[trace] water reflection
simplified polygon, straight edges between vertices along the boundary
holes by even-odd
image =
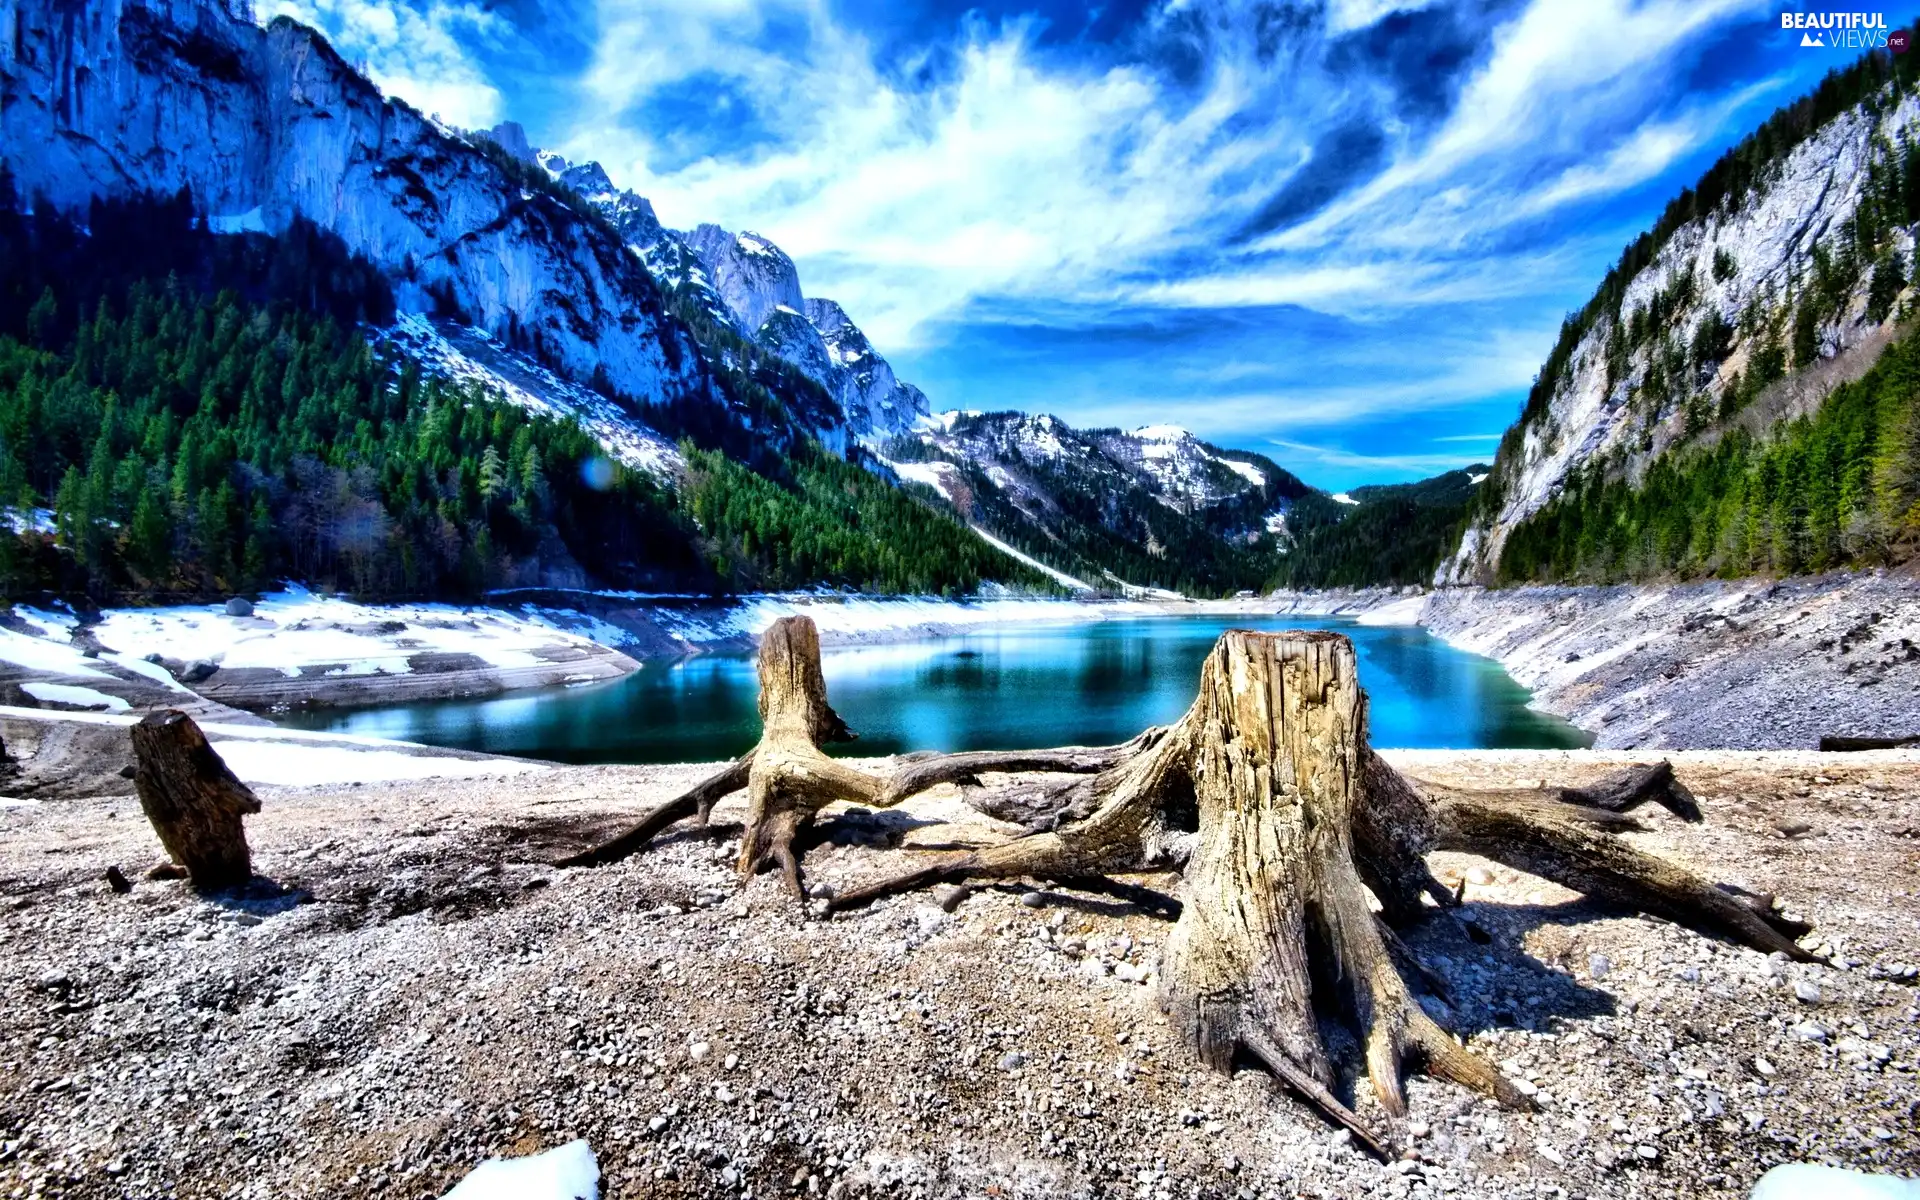
[[[1584,736],[1561,721],[1526,709],[1526,693],[1490,661],[1452,649],[1419,629],[1367,627],[1323,620],[1180,617],[1099,623],[1091,626],[1002,629],[912,643],[828,650],[823,661],[833,702],[861,739],[843,752],[859,754],[1113,743],[1175,718],[1190,704],[1205,653],[1227,628],[1337,628],[1355,641],[1376,745],[1403,747],[1571,747],[1585,744]],[[656,762],[707,760],[736,756],[758,736],[755,667],[748,656],[708,656],[671,663],[651,663],[623,681],[473,701],[446,701],[291,716],[289,724],[572,762]]]

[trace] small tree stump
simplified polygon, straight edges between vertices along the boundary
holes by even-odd
[[[244,815],[260,812],[260,803],[250,789],[233,775],[191,718],[177,709],[150,713],[129,730],[137,762],[134,782],[143,809],[169,854],[184,867],[196,890],[217,890],[244,885],[251,877],[250,855],[242,822]]]

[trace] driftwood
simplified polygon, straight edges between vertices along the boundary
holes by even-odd
[[[251,877],[250,855],[242,822],[243,816],[260,811],[259,800],[226,766],[194,721],[179,709],[150,713],[129,730],[137,762],[134,781],[142,808],[169,854],[184,867],[193,886],[200,890],[219,890],[244,885]]]
[[[1821,736],[1818,748],[1824,752],[1857,752],[1915,747],[1920,747],[1920,735],[1897,737],[1858,737],[1834,735]]]
[[[849,735],[826,701],[812,622],[792,617],[771,629],[760,658],[765,735],[751,754],[614,841],[629,853],[639,831],[664,828],[666,812],[701,813],[744,780],[750,808],[739,863],[744,875],[776,860],[801,895],[793,836],[819,808],[837,799],[885,806],[935,782],[972,782],[990,771],[1074,769],[1080,778],[971,787],[968,800],[987,812],[1012,802],[1035,831],[987,849],[943,853],[830,900],[830,912],[941,882],[1026,877],[1113,886],[1115,875],[1176,870],[1182,877],[1179,914],[1161,957],[1159,1000],[1199,1059],[1223,1069],[1244,1052],[1377,1153],[1384,1143],[1332,1090],[1334,1073],[1316,1021],[1336,1009],[1359,1027],[1373,1092],[1390,1115],[1406,1111],[1400,1070],[1406,1061],[1520,1107],[1531,1103],[1511,1082],[1443,1031],[1411,996],[1408,977],[1435,984],[1391,929],[1457,901],[1428,871],[1426,853],[1456,849],[1484,855],[1580,891],[1767,951],[1810,960],[1794,939],[1808,928],[1778,914],[1771,898],[1723,887],[1611,836],[1639,824],[1627,812],[1650,801],[1696,821],[1700,810],[1666,763],[1623,771],[1587,787],[1482,791],[1442,788],[1402,776],[1371,751],[1352,644],[1339,634],[1228,632],[1203,665],[1198,696],[1181,720],[1120,747],[1042,755],[946,755],[907,762],[887,776],[860,771],[825,757],[819,743]],[[599,847],[579,861],[607,861]]]

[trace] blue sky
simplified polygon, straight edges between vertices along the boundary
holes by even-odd
[[[1083,426],[1178,423],[1222,444],[1260,451],[1328,489],[1420,477],[1489,456],[1568,311],[1584,302],[1622,246],[1730,143],[1842,61],[1841,52],[1801,48],[1780,14],[1842,7],[1724,0],[1302,0],[1281,3],[1127,0],[1091,5],[1035,0],[582,0],[259,0],[262,17],[288,12],[319,27],[390,92],[462,126],[518,119],[536,144],[602,162],[615,182],[647,195],[670,227],[710,221],[767,235],[797,259],[806,293],[838,299],[900,371],[943,408],[1046,410]]]

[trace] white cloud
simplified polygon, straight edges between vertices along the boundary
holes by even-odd
[[[1756,9],[1756,0],[1599,0],[1578,6],[1538,0],[1506,27],[1489,27],[1492,49],[1443,125],[1422,143],[1388,120],[1394,151],[1385,170],[1305,223],[1234,251],[1219,249],[1328,127],[1366,109],[1366,85],[1315,72],[1309,56],[1257,57],[1250,15],[1225,2],[1178,6],[1211,32],[1205,79],[1188,91],[1141,67],[1064,65],[1037,51],[1031,24],[971,21],[950,62],[877,63],[878,49],[832,18],[824,0],[600,0],[577,120],[559,136],[569,157],[600,157],[616,180],[648,195],[669,225],[708,220],[769,235],[798,260],[808,292],[838,298],[884,349],[910,348],[929,322],[980,298],[1192,306],[1294,304],[1345,313],[1542,293],[1586,266],[1566,252],[1513,255],[1488,248],[1504,228],[1557,206],[1602,197],[1651,178],[1698,144],[1745,100],[1677,115],[1645,114],[1647,74],[1714,24]],[[743,100],[770,135],[764,148],[688,161],[634,113],[661,89],[715,79]],[[1413,3],[1349,0],[1329,8],[1329,29],[1359,29]],[[936,85],[900,83],[935,67]]]
[[[486,128],[502,119],[503,95],[466,51],[464,39],[489,37],[504,29],[501,19],[480,4],[434,1],[418,7],[399,0],[261,0],[256,16],[264,22],[283,14],[322,30],[341,53],[359,64],[383,91],[451,124],[469,128]]]

